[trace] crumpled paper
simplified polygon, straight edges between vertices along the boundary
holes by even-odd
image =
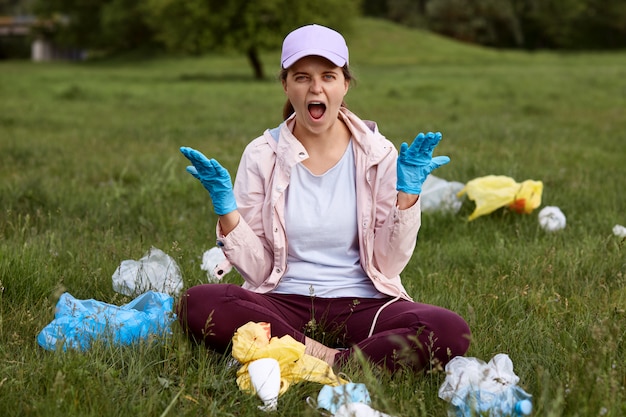
[[[446,366],[446,378],[439,390],[439,397],[452,404],[448,414],[455,417],[470,417],[476,415],[500,416],[513,414],[517,407],[525,411],[518,414],[529,414],[532,409],[531,396],[518,386],[519,378],[513,371],[513,365],[508,355],[504,354],[497,354],[487,364],[480,359],[458,356],[452,359]]]
[[[543,183],[540,181],[528,180],[518,184],[514,179],[504,176],[489,175],[488,176],[476,178],[466,183],[465,187],[457,193],[458,198],[467,193],[468,198],[474,201],[476,205],[474,212],[468,218],[469,221],[473,220],[480,216],[488,214],[498,209],[506,206],[515,212],[529,214],[535,209],[540,206],[543,188]]]
[[[271,337],[270,323],[260,323],[250,322],[237,329],[232,339],[232,356],[243,365],[237,372],[237,384],[242,391],[254,393],[248,370],[249,363],[262,358],[273,358],[277,360],[280,366],[281,384],[279,395],[281,395],[293,384],[303,381],[317,382],[326,385],[335,386],[349,382],[336,376],[328,363],[305,353],[305,346],[288,335],[280,337]]]

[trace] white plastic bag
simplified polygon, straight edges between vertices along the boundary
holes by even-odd
[[[446,212],[457,213],[460,209],[464,200],[456,195],[464,188],[464,184],[460,182],[448,181],[430,174],[425,181],[422,187],[422,193],[420,194],[421,206],[421,210],[426,213],[429,212]]]
[[[126,260],[121,263],[112,276],[113,284],[113,290],[124,295],[131,296],[136,296],[151,290],[174,296],[178,296],[183,287],[183,282],[180,270],[174,259],[159,249],[152,247],[145,255],[145,256],[137,261],[133,260]]]

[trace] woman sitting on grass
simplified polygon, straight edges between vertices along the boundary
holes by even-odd
[[[343,101],[352,80],[348,64],[348,48],[341,34],[320,25],[307,25],[292,32],[283,40],[281,81],[287,100],[282,125],[265,132],[247,146],[242,156],[233,190],[229,172],[216,161],[191,148],[182,147],[181,151],[193,164],[186,169],[207,188],[219,219],[217,227],[218,245],[244,279],[243,286],[228,284],[208,284],[192,287],[181,298],[178,311],[182,326],[192,338],[219,352],[227,351],[234,332],[249,321],[270,323],[272,336],[290,335],[305,345],[307,353],[325,360],[332,366],[340,366],[358,350],[372,362],[393,370],[401,367],[424,369],[437,362],[442,365],[468,350],[470,332],[467,323],[457,314],[444,308],[412,301],[401,283],[400,274],[409,261],[415,247],[420,221],[419,193],[429,172],[450,161],[446,156],[432,157],[433,150],[442,137],[439,133],[419,134],[410,146],[403,144],[399,155],[392,143],[379,133],[375,123],[362,120],[348,110]]]

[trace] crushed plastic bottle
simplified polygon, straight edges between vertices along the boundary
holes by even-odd
[[[513,371],[513,365],[507,354],[497,354],[488,364],[477,358],[455,357],[446,365],[446,378],[439,391],[439,397],[449,402],[450,406],[448,413],[448,417],[471,417],[475,416],[488,417],[520,417],[530,415],[533,407],[531,400],[532,396],[517,385],[519,378]]]

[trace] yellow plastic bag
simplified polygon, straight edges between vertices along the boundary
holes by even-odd
[[[258,359],[265,358],[272,358],[278,361],[281,374],[281,386],[279,395],[283,394],[291,384],[303,381],[318,382],[322,384],[335,386],[349,382],[337,377],[330,366],[326,362],[305,353],[305,346],[288,335],[279,338],[271,336],[270,323],[260,323],[250,322],[238,329],[232,339],[232,356],[244,365],[237,371],[237,384],[242,391],[254,392],[248,372],[248,364]]]
[[[467,193],[468,198],[474,201],[476,205],[474,212],[469,216],[468,220],[471,221],[478,217],[492,212],[502,207],[506,206],[515,212],[528,214],[541,205],[541,198],[544,184],[540,181],[527,180],[519,184],[511,177],[490,175],[491,176],[480,177],[467,182],[465,186],[456,196],[460,197]]]

